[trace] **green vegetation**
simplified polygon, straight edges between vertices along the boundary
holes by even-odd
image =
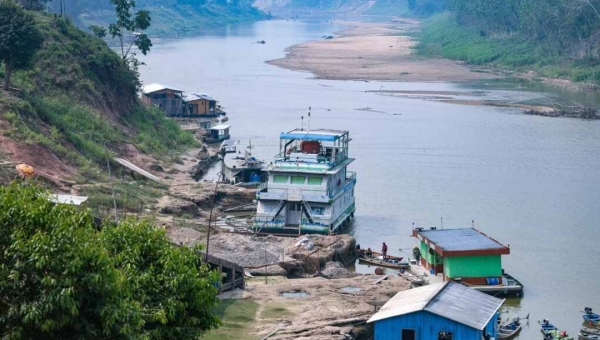
[[[48,201],[47,194],[33,185],[14,183],[0,189],[0,295],[0,326],[3,338],[12,339],[196,339],[204,332],[221,324],[213,311],[217,304],[215,282],[219,276],[203,264],[195,249],[171,246],[163,232],[147,221],[125,220],[116,225],[107,224],[97,227],[88,211],[75,206],[53,204]],[[238,307],[235,322],[244,322],[240,315],[251,315],[252,309]]]
[[[422,31],[420,35],[420,43],[417,48],[420,54],[431,56],[439,55],[450,59],[461,60],[476,65],[488,65],[518,71],[534,70],[542,76],[570,79],[576,81],[594,83],[600,82],[600,62],[592,59],[580,59],[574,58],[562,51],[554,50],[545,43],[531,40],[519,34],[505,35],[483,35],[478,27],[470,26],[462,26],[457,23],[454,16],[449,13],[442,13],[434,16],[424,22]]]
[[[139,84],[136,74],[102,40],[80,30],[64,19],[38,14],[37,22],[44,37],[43,45],[30,68],[15,72],[14,83],[25,91],[20,98],[2,98],[10,109],[0,116],[12,124],[7,133],[10,137],[23,143],[44,145],[65,162],[83,167],[98,165],[105,166],[108,151],[109,158],[126,143],[134,144],[140,151],[160,157],[165,157],[180,149],[196,145],[193,136],[182,131],[176,122],[166,118],[163,112],[153,108],[145,109],[138,104],[136,90]]]
[[[26,12],[20,5],[11,0],[1,0],[0,5],[0,39],[0,61],[4,63],[4,82],[3,87],[6,91],[10,89],[10,78],[14,70],[27,68],[31,63],[33,55],[40,47],[43,38],[35,23],[35,20],[32,14]]]
[[[221,0],[137,0],[136,7],[142,10],[148,11],[152,19],[152,24],[147,31],[149,35],[163,35],[177,33],[193,32],[209,28],[225,26],[231,24],[268,19],[268,15],[252,7],[252,1],[246,0],[225,1]],[[85,0],[65,0],[66,15],[74,21],[78,26],[87,28],[92,25],[107,27],[116,21],[115,8],[107,1]],[[50,2],[53,12],[60,13],[59,1]]]
[[[224,300],[220,303],[215,312],[220,317],[223,322],[223,326],[217,330],[209,331],[200,339],[207,340],[221,340],[238,339],[243,340],[258,338],[251,335],[257,315],[257,311],[259,306],[254,300],[246,299],[230,299]]]
[[[279,319],[285,317],[290,316],[290,311],[282,304],[276,304],[272,304],[266,305],[261,313],[261,318],[264,319]]]

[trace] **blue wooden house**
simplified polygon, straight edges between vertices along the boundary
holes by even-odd
[[[375,340],[468,340],[497,339],[497,327],[498,311],[505,300],[500,299],[472,289],[460,284],[449,281],[407,290],[398,293],[391,299],[374,315],[369,319],[368,323],[374,323],[375,335]]]

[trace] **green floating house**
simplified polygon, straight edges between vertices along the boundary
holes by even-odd
[[[446,229],[438,230],[434,228],[427,230],[419,228],[413,230],[413,236],[418,239],[421,256],[421,265],[429,270],[432,275],[442,275],[444,281],[453,281],[461,283],[486,293],[522,296],[523,287],[520,282],[504,272],[502,264],[502,256],[510,254],[510,248],[474,228],[458,229]]]

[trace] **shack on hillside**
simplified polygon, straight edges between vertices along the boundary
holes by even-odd
[[[399,292],[393,297],[374,315],[366,322],[374,324],[375,340],[476,340],[497,338],[497,331],[496,326],[499,315],[498,311],[504,300],[477,291],[462,285],[452,282],[443,282]]]
[[[143,103],[149,106],[151,105],[157,107],[166,113],[167,115],[172,116],[182,115],[184,110],[183,101],[183,91],[175,87],[155,83],[143,86],[142,93],[142,97],[141,99]]]

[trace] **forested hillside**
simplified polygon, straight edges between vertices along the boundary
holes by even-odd
[[[235,23],[255,21],[268,18],[267,14],[261,12],[252,6],[252,1],[248,0],[137,0],[136,8],[150,11],[152,23],[148,33],[152,35],[157,35],[188,32]],[[81,27],[87,27],[91,25],[107,26],[115,20],[114,7],[108,0],[53,0],[48,3],[49,8],[56,13],[61,13],[61,5],[65,14]]]
[[[38,12],[33,14],[36,28],[41,33],[42,43],[39,50],[35,52],[32,63],[22,69],[13,71],[11,84],[15,91],[0,91],[0,159],[24,162],[33,165],[41,176],[58,185],[70,181],[82,182],[105,179],[107,161],[116,156],[147,154],[159,159],[164,158],[178,149],[195,145],[194,137],[181,131],[178,124],[168,119],[157,109],[141,107],[137,98],[139,83],[136,73],[102,40],[75,27],[69,20]],[[7,78],[3,67],[0,71],[0,78]]]
[[[463,60],[476,64],[491,64],[502,67],[508,67],[519,71],[532,69],[545,76],[568,78],[577,81],[592,83],[600,83],[600,0],[533,0],[529,1],[511,0],[498,1],[488,0],[410,0],[409,5],[414,13],[431,14],[445,10],[425,22],[420,49],[424,54],[440,54],[446,57]]]

